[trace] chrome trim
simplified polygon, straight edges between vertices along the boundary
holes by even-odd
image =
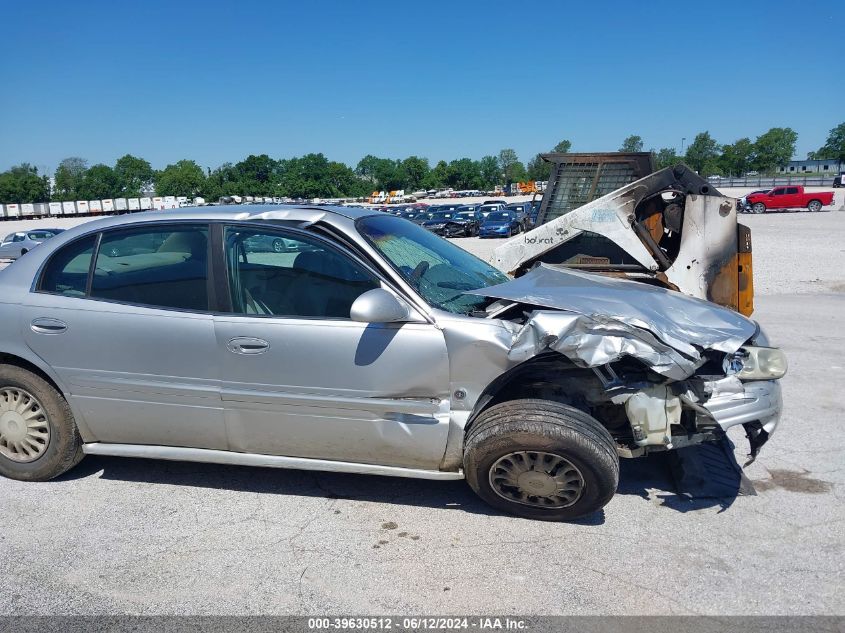
[[[197,462],[234,465],[349,473],[435,480],[453,480],[464,479],[461,471],[453,472],[435,471],[379,465],[304,458],[242,453],[220,450],[162,446],[97,443],[89,443],[82,446],[83,452],[90,455],[98,455]]]

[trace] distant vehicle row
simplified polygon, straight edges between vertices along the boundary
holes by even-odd
[[[382,211],[408,219],[439,235],[446,237],[507,237],[532,229],[536,220],[536,213],[539,208],[539,202],[507,203],[495,200],[488,200],[478,204],[446,204],[426,206],[421,204],[380,207]]]
[[[189,206],[203,206],[206,201],[202,198],[195,198],[191,200],[183,196],[167,196],[161,197],[123,198],[96,200],[85,200],[43,203],[0,204],[0,219],[19,219],[70,216],[106,215],[152,210],[174,209]]]

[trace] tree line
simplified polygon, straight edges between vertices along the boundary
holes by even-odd
[[[494,186],[529,180],[548,180],[551,167],[538,153],[525,164],[520,161],[515,150],[506,147],[497,156],[487,155],[478,160],[462,158],[447,162],[442,160],[431,166],[427,158],[412,156],[402,159],[382,158],[367,154],[355,167],[327,159],[321,152],[287,159],[274,159],[266,154],[252,155],[237,163],[226,163],[213,170],[205,170],[193,160],[185,159],[155,171],[148,161],[128,154],[118,159],[113,166],[102,164],[89,165],[84,158],[72,157],[62,160],[55,172],[52,192],[49,177],[28,163],[18,165],[0,174],[0,202],[16,203],[139,197],[153,190],[160,196],[176,195],[216,200],[225,195],[246,195],[298,198],[364,197],[374,191],[403,190],[409,192],[450,187],[457,190],[491,190]],[[742,138],[728,144],[719,144],[707,131],[697,134],[682,155],[673,148],[652,149],[657,168],[661,168],[683,162],[702,175],[738,176],[753,170],[767,174],[790,161],[795,152],[797,133],[790,128],[773,128],[754,139]],[[845,161],[845,122],[832,129],[824,145],[807,157]],[[639,135],[632,135],[623,140],[619,151],[643,152],[644,141]],[[569,153],[572,142],[564,139],[551,148],[551,152]]]

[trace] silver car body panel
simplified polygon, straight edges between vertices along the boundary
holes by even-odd
[[[83,445],[83,451],[87,454],[197,462],[247,466],[264,467],[377,475],[434,480],[457,480],[463,478],[463,473],[393,467],[380,465],[316,459],[312,459],[226,451],[165,446],[153,446],[122,444],[89,443]]]
[[[525,304],[558,309],[554,311],[536,310],[517,332],[508,353],[514,359],[525,360],[546,349],[557,350],[581,366],[595,367],[629,356],[637,357],[658,373],[677,381],[692,375],[702,360],[700,350],[711,349],[728,353],[734,352],[754,334],[757,328],[752,321],[726,308],[673,291],[627,280],[544,265],[540,265],[525,275],[507,283],[468,292],[472,294],[514,301]]]

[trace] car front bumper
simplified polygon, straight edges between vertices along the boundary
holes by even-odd
[[[782,400],[781,387],[778,380],[762,380],[742,383],[742,390],[715,394],[702,404],[711,414],[723,431],[742,424],[751,445],[751,459],[755,457],[761,448],[774,432],[779,424],[782,410]]]

